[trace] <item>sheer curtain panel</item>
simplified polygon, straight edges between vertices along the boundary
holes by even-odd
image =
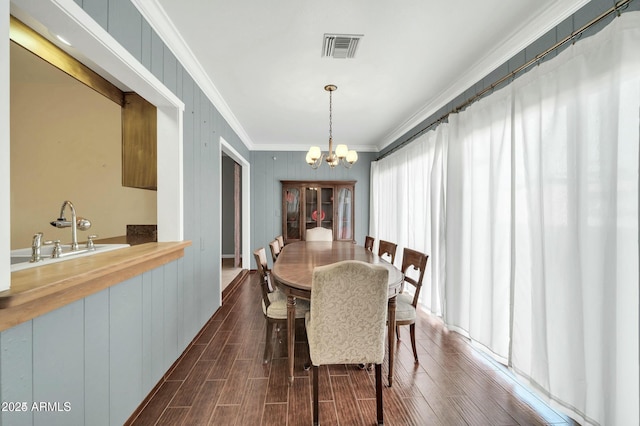
[[[420,297],[421,304],[432,313],[440,316],[442,307],[442,286],[444,282],[445,265],[444,246],[446,170],[446,143],[448,132],[448,125],[444,124],[422,135],[407,147],[378,162],[373,162],[371,166],[371,199],[369,236],[398,243],[397,253],[401,254],[405,247],[426,253],[429,257]],[[402,260],[400,254],[396,258],[397,267],[401,265]]]
[[[511,116],[512,100],[510,90],[504,89],[468,107],[463,113],[449,115],[450,132],[447,177],[446,244],[445,321],[449,326],[467,335],[503,360],[508,359],[510,325],[511,223]]]
[[[552,60],[537,67],[513,83],[514,105],[515,236],[514,243],[515,271],[513,317],[512,366],[546,394],[586,422],[613,425],[638,424],[638,335],[638,182],[640,91],[640,12],[623,15],[599,33],[572,46]]]
[[[581,423],[611,425],[640,425],[639,229],[640,97],[640,12],[626,12],[596,34],[579,41],[499,91],[485,97],[398,152],[372,164],[370,235],[423,251],[430,256],[422,302],[427,309],[442,316],[446,324],[488,349],[552,402]]]

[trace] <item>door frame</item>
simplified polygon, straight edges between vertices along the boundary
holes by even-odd
[[[241,265],[242,269],[250,269],[250,171],[250,163],[240,154],[222,137],[220,137],[220,149],[219,180],[220,184],[219,199],[219,214],[222,219],[222,152],[223,152],[241,166],[242,170],[241,178],[242,182],[241,205],[242,248],[241,252],[242,260]],[[219,252],[222,253],[222,238],[220,238],[219,247]],[[222,234],[222,220],[220,220],[220,237]],[[221,277],[222,271],[220,271],[220,283],[222,279]]]

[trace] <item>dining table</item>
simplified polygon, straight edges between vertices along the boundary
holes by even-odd
[[[388,281],[389,289],[388,298],[388,385],[392,387],[393,379],[396,297],[400,290],[404,279],[403,273],[393,265],[364,247],[349,241],[302,241],[286,244],[278,256],[272,270],[274,282],[287,297],[287,326],[288,378],[290,386],[294,379],[295,318],[296,298],[310,300],[311,296],[313,271],[315,267],[331,264],[346,260],[357,260],[383,266],[389,270]]]

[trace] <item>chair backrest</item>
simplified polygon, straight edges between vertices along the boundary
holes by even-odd
[[[373,237],[367,236],[365,238],[364,247],[367,249],[372,252],[373,250],[374,243],[375,239]]]
[[[387,303],[388,297],[388,270],[382,266],[354,260],[349,260],[314,268],[312,277],[311,308],[307,328],[310,355],[313,365],[371,363],[380,364],[384,358]]]
[[[278,241],[281,250],[284,246],[284,240],[282,235],[277,235],[275,239]]]
[[[333,235],[332,230],[320,227],[309,229],[306,230],[306,241],[333,241]]]
[[[396,251],[397,247],[397,244],[382,240],[381,239],[379,243],[378,256],[382,257],[382,256],[386,255],[390,257],[390,263],[394,265]]]
[[[270,280],[270,272],[267,265],[266,251],[263,246],[253,252],[257,267],[257,270],[260,277],[260,282],[262,294],[262,298],[266,308],[269,308],[270,302],[268,295],[269,292],[273,291]]]
[[[411,284],[415,287],[415,291],[412,305],[416,308],[428,259],[428,255],[405,247],[403,251],[402,270],[404,277],[404,282]],[[406,274],[410,267],[411,267],[419,273],[417,280]]]
[[[269,243],[269,245],[272,257],[272,262],[273,260],[274,264],[280,252],[280,246],[277,240],[274,240]]]

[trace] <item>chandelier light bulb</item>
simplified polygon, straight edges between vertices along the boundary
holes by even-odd
[[[307,163],[311,165],[312,163],[313,165],[314,161],[311,157],[311,151],[307,152],[305,159]]]
[[[348,152],[348,149],[347,145],[343,144],[339,144],[336,148],[335,153],[336,154],[338,158],[342,159],[346,157]]]
[[[319,147],[317,146],[312,146],[309,151],[309,156],[312,161],[316,161],[321,155],[321,151]]]

